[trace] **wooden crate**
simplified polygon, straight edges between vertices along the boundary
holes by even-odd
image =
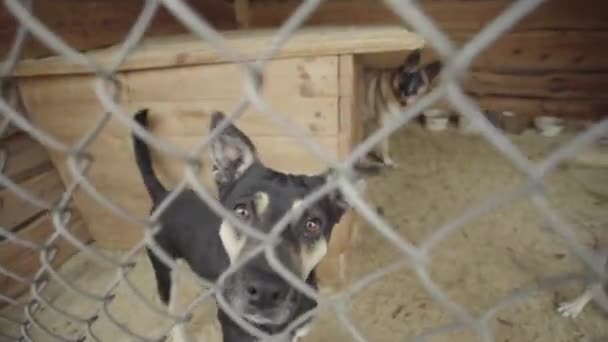
[[[357,55],[412,50],[424,45],[421,38],[399,27],[370,27],[365,29],[345,28],[318,28],[299,30],[265,67],[264,97],[271,106],[285,115],[334,157],[345,158],[360,137],[357,100],[359,73]],[[184,148],[191,147],[208,133],[209,114],[216,110],[230,111],[235,108],[243,93],[243,67],[231,63],[213,47],[189,35],[147,40],[118,68],[118,78],[122,84],[118,101],[128,114],[146,106],[151,109],[151,131],[166,142]],[[26,60],[17,67],[18,82],[25,105],[36,125],[65,142],[73,144],[84,134],[93,128],[103,110],[94,92],[94,76],[83,66],[70,63],[58,57],[36,60]],[[89,178],[99,193],[134,215],[147,215],[150,204],[134,162],[129,129],[113,117],[88,149],[95,159]],[[302,145],[275,126],[267,115],[250,107],[236,124],[250,135],[266,165],[286,172],[317,173],[328,167],[308,152]],[[142,238],[142,228],[125,221],[81,191],[76,196],[76,202],[93,236],[100,246],[108,248],[127,248]],[[271,46],[274,30],[226,32],[226,44],[242,53],[246,59],[254,59]],[[350,241],[352,217],[348,216],[337,227],[330,243],[330,251],[321,272],[327,284],[333,282],[341,272],[335,270]],[[153,150],[154,165],[166,186],[172,186],[183,177],[183,162]],[[111,65],[116,47],[87,54],[103,65]],[[71,179],[63,155],[50,151],[52,159],[65,182]],[[203,169],[201,182],[212,189],[208,167]],[[209,161],[207,152],[202,161]]]

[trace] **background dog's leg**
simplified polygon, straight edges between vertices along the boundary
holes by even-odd
[[[588,303],[592,300],[593,296],[591,288],[587,288],[584,293],[572,301],[563,303],[558,307],[558,311],[562,316],[572,318],[576,318],[583,310]]]
[[[381,141],[381,157],[385,165],[389,167],[397,167],[397,164],[391,159],[389,151],[389,141],[390,137],[387,137]],[[382,118],[381,119],[381,123],[380,127],[382,127],[389,124],[389,117],[390,113],[385,112],[381,114]]]
[[[173,281],[173,285],[170,292],[169,313],[175,316],[179,316],[183,315],[180,300],[179,294],[180,280],[179,273],[180,271],[178,267],[171,271],[171,280]],[[188,334],[186,328],[185,323],[177,323],[173,328],[171,333],[172,337],[172,342],[192,342],[192,340]]]

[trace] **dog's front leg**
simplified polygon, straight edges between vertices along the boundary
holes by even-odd
[[[294,333],[294,335],[292,338],[291,342],[300,342],[302,338],[308,335],[311,329],[310,325],[306,325],[302,327],[297,329]]]

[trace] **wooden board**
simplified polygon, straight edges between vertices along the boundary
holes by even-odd
[[[608,47],[605,43],[608,36],[605,32],[597,31],[551,31],[537,31],[517,32],[501,36],[474,60],[473,69],[492,70],[505,72],[517,70],[522,71],[551,71],[568,72],[579,71],[608,72]],[[467,41],[471,38],[471,34],[454,34],[455,41],[459,43]]]
[[[0,226],[8,228],[12,230],[17,229],[19,225],[40,213],[44,212],[44,209],[40,208],[21,198],[9,189],[0,190]],[[57,201],[60,197],[64,190],[63,184],[57,172],[52,168],[19,184],[18,185],[34,196],[42,200],[52,202]]]
[[[357,28],[331,27],[299,29],[275,55],[275,58],[324,56],[330,55],[412,50],[423,46],[424,42],[421,37],[402,28],[394,26],[383,26],[379,27]],[[217,48],[189,35],[161,38],[153,38],[143,41],[124,63],[120,66],[118,70],[138,70],[173,66],[217,63],[229,61],[226,55],[220,52]],[[248,30],[246,31],[232,31],[223,33],[226,45],[242,53],[245,60],[253,60],[262,55],[272,45],[275,30]],[[52,75],[74,73],[89,73],[90,71],[83,67],[72,63],[61,57],[51,57],[37,60],[25,60],[18,65],[15,71],[16,76]],[[87,54],[101,64],[107,66],[111,64],[117,47],[107,49]]]
[[[34,14],[42,23],[75,49],[80,51],[106,47],[123,41],[140,13],[144,4],[144,0],[81,0],[77,1],[69,0],[45,0],[33,2]],[[203,16],[217,29],[236,29],[236,22],[232,6],[224,0],[206,0],[204,1],[192,1],[188,4],[196,14]],[[161,5],[146,32],[146,37],[183,33],[188,31],[165,7]],[[4,6],[0,6],[0,56],[4,55],[12,43],[17,26],[16,22]],[[37,39],[28,39],[22,54],[25,58],[53,55],[56,54]]]
[[[206,133],[210,124],[210,115],[215,111],[222,111],[228,115],[232,112],[238,103],[239,99],[229,99],[193,101],[139,102],[132,103],[128,106],[130,113],[142,108],[149,108],[153,124],[159,135],[163,135],[172,132],[183,132],[187,135],[192,136]],[[282,114],[285,119],[295,126],[309,134],[317,136],[335,136],[338,129],[338,100],[334,97],[313,98],[287,97],[271,97],[268,102],[277,111]],[[260,112],[250,105],[247,110],[235,121],[237,125],[250,134],[256,136],[283,136],[287,133],[274,122],[270,114]]]
[[[233,64],[216,64],[173,68],[158,70],[150,70],[126,73],[126,82],[128,86],[128,101],[154,101],[169,100],[174,101],[212,99],[235,99],[243,96],[245,80],[244,71],[240,66]],[[294,97],[322,97],[337,96],[338,92],[337,67],[337,57],[333,56],[319,57],[293,58],[273,61],[264,71],[264,95],[272,98],[282,96],[289,98]]]
[[[132,101],[173,101],[219,99],[232,99],[239,98],[244,95],[243,71],[235,64],[217,64],[135,72],[117,75],[122,85],[119,97],[125,102]],[[265,70],[264,96],[302,97],[306,98],[336,96],[338,92],[337,67],[337,56],[298,58],[279,60],[269,64]],[[19,87],[25,103],[30,107],[34,104],[58,104],[56,105],[99,102],[95,89],[95,78],[89,75],[74,75],[69,78],[56,76],[20,79]]]
[[[95,90],[95,78],[89,75],[74,75],[68,78],[58,76],[20,79],[18,84],[19,90],[25,106],[28,112],[32,112],[31,107],[36,104],[40,105],[88,104],[100,102]],[[126,87],[122,87],[117,95],[119,99],[125,99],[127,95],[127,91]],[[117,76],[123,86],[125,84],[124,79],[121,74]]]
[[[361,66],[353,55],[342,55],[339,59],[340,107],[339,115],[340,121],[340,133],[338,142],[339,148],[339,158],[343,160],[348,157],[353,148],[361,141],[361,127],[358,101],[359,99],[358,92],[361,85]],[[327,254],[323,259],[317,270],[320,281],[320,285],[324,290],[333,291],[340,289],[347,283],[349,271],[348,264],[349,251],[353,248],[354,222],[357,213],[349,210],[334,228],[329,245]]]
[[[592,75],[608,73],[608,47],[604,44],[608,34],[602,31],[588,30],[573,31],[565,30],[535,30],[529,31],[508,32],[502,35],[475,58],[471,67],[471,73],[480,72],[492,72],[521,74],[556,73],[582,73]],[[404,61],[407,52],[396,51],[380,54],[368,54],[363,60],[364,65],[379,66],[393,66],[398,65]],[[461,46],[474,37],[474,33],[462,32],[455,32],[450,35],[456,46]],[[423,52],[421,61],[426,62],[437,58],[430,44]]]
[[[565,100],[568,99],[574,102],[588,100],[598,100],[605,99],[608,86],[608,73],[547,72],[529,73],[502,73],[486,71],[478,71],[470,74],[464,84],[468,92],[482,96],[493,96],[507,95],[515,97],[519,96],[523,97]]]
[[[21,246],[5,240],[0,242],[0,264],[9,270],[18,274],[27,279],[31,279],[41,266],[39,252]],[[46,215],[29,224],[26,228],[17,233],[18,237],[40,245],[49,239],[55,230],[50,216]],[[0,293],[7,296],[14,298],[22,294],[29,288],[29,284],[25,284],[0,273]],[[57,248],[57,253],[51,263],[55,269],[58,267],[66,260],[78,251],[73,245],[63,238],[59,237],[54,244]],[[75,212],[68,229],[76,238],[84,243],[90,242],[91,238],[81,217]]]
[[[587,1],[580,3],[564,0],[555,0],[546,2],[519,23],[485,53],[487,57],[475,62],[476,67],[496,66],[517,67],[532,69],[536,67],[547,68],[569,67],[574,69],[593,68],[600,65],[604,68],[603,57],[594,58],[599,51],[605,51],[604,45],[598,42],[605,40],[605,35],[601,30],[608,25],[608,4],[600,0]],[[419,1],[420,6],[444,32],[461,42],[468,39],[503,11],[512,2],[505,0],[489,0],[472,3],[458,0],[439,1]],[[398,23],[401,21],[385,5],[376,1],[326,1],[308,20],[309,25],[354,25]],[[252,27],[275,27],[287,17],[297,5],[297,1],[253,1],[250,10]],[[582,55],[588,60],[575,62]],[[511,56],[513,50],[519,51],[517,56]],[[579,55],[572,57],[568,56],[575,53]],[[566,56],[560,55],[567,50]],[[526,65],[526,60],[532,64]]]
[[[35,175],[53,168],[45,148],[25,133],[17,133],[0,141],[0,149],[6,150],[7,156],[6,163],[2,173],[13,181],[18,183]],[[1,184],[0,189],[4,189]]]
[[[569,0],[553,0],[545,2],[515,26],[514,30],[565,29],[608,29],[608,4],[602,0],[573,1]],[[445,32],[466,31],[478,31],[502,12],[511,4],[512,0],[486,0],[480,1],[444,0],[420,0],[415,3]],[[374,0],[330,0],[322,3],[307,21],[307,25],[356,25],[401,24],[402,20],[389,9],[382,2]],[[287,19],[301,2],[296,0],[279,1],[275,0],[251,0],[248,20],[250,27],[277,27]]]

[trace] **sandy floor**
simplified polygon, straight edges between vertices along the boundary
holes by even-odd
[[[431,134],[413,126],[397,133],[392,143],[394,157],[401,167],[372,182],[370,197],[399,234],[416,244],[421,243],[443,224],[456,218],[468,208],[507,191],[525,179],[509,162],[478,137],[460,135],[453,131]],[[475,315],[481,315],[515,290],[525,288],[546,277],[581,270],[581,265],[559,238],[548,231],[546,222],[528,198],[521,198],[470,222],[462,229],[442,240],[435,248],[428,268],[431,277],[450,299]],[[402,269],[371,285],[355,296],[349,312],[358,329],[370,341],[407,341],[426,331],[452,322],[452,318],[444,308],[432,299],[412,269]],[[579,295],[583,283],[575,281],[524,299],[499,311],[491,321],[495,341],[545,341],[550,342],[583,341],[608,341],[608,317],[591,305],[576,321],[563,318],[555,312],[555,303]],[[608,170],[563,166],[546,180],[546,190],[551,202],[576,229],[578,240],[589,246],[608,246],[607,212],[608,206]],[[107,308],[115,319],[139,334],[151,337],[160,335],[167,326],[163,319],[145,306],[124,286],[120,286],[114,301]],[[370,227],[364,227],[351,266],[355,279],[399,258],[399,252]],[[104,268],[82,255],[71,259],[61,271],[84,290],[98,294],[117,273],[110,268]],[[349,341],[353,339],[331,311],[325,311],[306,341]],[[70,292],[60,291],[58,286],[51,286],[46,294],[51,302],[76,316],[91,315],[98,306],[95,302],[75,298]],[[513,139],[532,160],[539,160],[570,136],[546,139],[531,133]],[[213,304],[204,304],[197,312],[191,329],[208,341],[220,341]],[[150,266],[145,257],[139,257],[137,265],[128,277],[144,296],[158,302]],[[61,319],[48,308],[36,316],[54,332],[72,338],[83,335],[81,325]],[[123,334],[102,314],[91,330],[103,341],[131,341]],[[430,341],[477,341],[471,330],[462,330]],[[13,329],[7,327],[4,332],[17,334]],[[35,341],[49,341],[49,337],[40,337]],[[16,312],[4,313],[18,318]]]

